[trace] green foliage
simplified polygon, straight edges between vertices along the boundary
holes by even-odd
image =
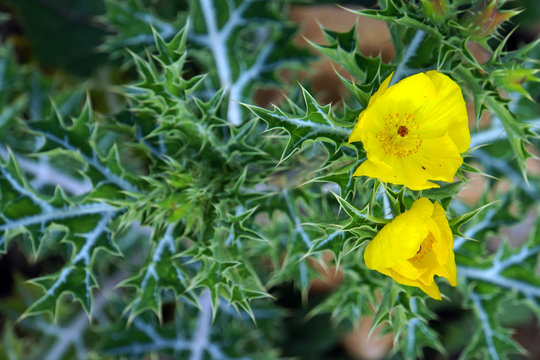
[[[333,147],[332,152],[334,152],[336,147],[344,143],[349,134],[349,130],[339,125],[344,121],[335,120],[330,114],[331,110],[330,105],[320,106],[312,96],[303,88],[302,93],[305,103],[305,110],[293,105],[293,113],[285,113],[277,107],[272,111],[252,105],[246,105],[254,114],[266,121],[268,125],[268,129],[283,129],[288,133],[290,138],[282,156],[282,160],[288,158],[295,150],[299,150],[306,141],[312,141],[328,139],[326,143]]]
[[[48,47],[31,3],[13,3],[10,10],[20,18],[40,64],[87,76],[91,62],[119,68],[126,85],[112,89],[124,100],[116,112],[101,113],[94,78],[82,85],[60,71],[49,77],[32,63],[22,63],[17,43],[0,45],[0,259],[7,262],[18,254],[38,270],[5,275],[13,285],[12,296],[0,299],[0,312],[6,320],[0,344],[0,357],[57,359],[86,358],[278,358],[301,355],[287,347],[295,310],[283,312],[288,295],[280,294],[280,289],[298,289],[302,321],[325,322],[312,337],[337,342],[341,332],[367,317],[393,335],[395,347],[387,357],[413,359],[437,352],[447,357],[503,359],[509,354],[523,352],[500,317],[507,304],[528,310],[538,318],[540,293],[539,263],[540,237],[538,175],[527,171],[526,162],[540,142],[536,130],[540,91],[536,69],[540,56],[538,41],[512,51],[506,50],[509,37],[501,37],[502,23],[518,13],[507,3],[502,11],[495,2],[381,0],[379,9],[356,10],[357,14],[388,22],[397,57],[390,63],[361,54],[356,27],[342,33],[322,28],[327,44],[310,45],[349,73],[338,75],[349,92],[340,106],[320,103],[316,94],[306,86],[288,86],[279,69],[308,69],[312,52],[297,47],[291,39],[296,30],[283,14],[290,5],[287,1],[270,2],[261,0],[107,1],[88,7],[77,1],[76,8],[88,22],[74,26],[72,15],[59,0],[44,18],[65,15],[54,30],[82,28],[66,35],[65,46],[58,39]],[[353,124],[383,80],[393,74],[392,83],[415,72],[437,69],[458,81],[478,120],[485,109],[493,115],[490,126],[473,129],[471,146],[456,182],[420,192],[351,175],[366,156],[360,143],[347,144]],[[437,304],[416,288],[404,286],[364,266],[363,248],[392,218],[405,211],[421,196],[442,203],[455,237],[458,287],[454,289],[437,280],[446,299]],[[458,351],[451,349],[439,317],[442,306],[450,306],[475,324],[470,336]],[[486,184],[474,206],[460,197],[469,173],[484,174]],[[271,109],[255,100],[255,91],[270,87],[285,91],[287,98]],[[516,241],[507,230],[533,211],[534,227],[524,242]],[[314,283],[333,274],[343,275],[340,284],[319,299],[313,294]],[[79,64],[51,52],[64,47],[89,56]],[[490,54],[489,60],[481,63],[469,49],[474,42]],[[88,41],[72,42],[79,35]]]

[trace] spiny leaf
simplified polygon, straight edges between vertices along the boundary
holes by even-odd
[[[321,314],[330,313],[332,319],[335,323],[348,322],[356,326],[363,316],[373,316],[373,309],[372,305],[377,303],[378,299],[373,291],[373,285],[370,278],[367,282],[368,277],[358,271],[352,271],[352,269],[346,272],[343,283],[331,293],[329,294],[327,298],[310,311],[308,318]]]
[[[506,107],[493,97],[487,96],[485,99],[487,105],[498,117],[501,121],[506,131],[508,139],[514,152],[518,159],[518,165],[525,180],[527,180],[526,159],[532,156],[525,146],[525,143],[528,142],[527,133],[527,125],[517,122],[515,118],[512,114]]]
[[[190,10],[193,21],[193,29],[190,39],[204,51],[194,54],[213,71],[209,71],[213,79],[214,88],[227,87],[229,91],[227,118],[228,122],[236,126],[244,123],[244,113],[238,103],[250,99],[256,86],[262,82],[266,84],[277,84],[276,70],[284,66],[297,64],[308,61],[312,56],[305,50],[300,49],[291,42],[291,37],[295,30],[277,21],[282,19],[278,11],[267,2],[260,0],[247,0],[240,3],[234,3],[211,0],[191,0],[190,5]],[[255,28],[259,31],[260,37],[254,34]],[[221,14],[227,14],[225,19],[221,18]]]
[[[336,73],[344,84],[359,100],[363,107],[367,106],[369,98],[375,87],[379,85],[392,71],[392,66],[384,63],[381,56],[375,57],[368,57],[363,55],[358,48],[358,43],[356,26],[353,26],[349,31],[341,33],[328,30],[323,28],[322,31],[329,45],[322,45],[309,42],[313,47],[337,63],[347,71],[353,78],[352,80],[345,77],[336,71]]]
[[[86,167],[85,174],[95,185],[103,181],[109,182],[117,186],[120,190],[134,192],[138,192],[137,188],[131,181],[133,175],[126,172],[117,157],[113,163],[114,167],[112,169],[105,164],[107,158],[101,154],[95,141],[96,128],[94,121],[90,102],[87,101],[81,113],[77,118],[73,119],[72,125],[68,126],[59,112],[55,111],[48,119],[31,123],[31,129],[34,134],[43,137],[44,140],[40,149],[44,155],[49,155],[61,154],[70,156],[71,158],[80,162]]]
[[[505,358],[510,353],[518,353],[525,354],[524,350],[517,342],[512,339],[510,331],[501,327],[497,320],[497,314],[500,310],[501,297],[484,296],[471,289],[469,296],[470,305],[475,313],[478,320],[478,325],[475,332],[468,345],[461,354],[460,359],[486,359],[497,360]]]
[[[385,224],[391,221],[388,219],[383,219],[379,218],[369,215],[369,207],[367,206],[360,210],[344,199],[338,195],[334,194],[340,205],[351,218],[351,222],[343,229],[352,229],[363,226],[372,227],[375,225]]]
[[[393,279],[387,279],[387,285],[384,291],[382,300],[377,309],[376,313],[374,317],[369,335],[370,337],[376,327],[380,325],[384,320],[388,320],[390,316],[390,312],[392,311],[397,300],[398,292],[400,291],[399,287],[395,286]]]
[[[435,349],[443,355],[447,355],[445,350],[439,338],[434,330],[429,325],[424,314],[428,311],[428,319],[434,316],[428,309],[424,301],[419,298],[414,297],[410,297],[409,302],[409,310],[411,311],[404,316],[406,323],[403,327],[404,331],[398,331],[399,343],[403,354],[406,359],[416,359],[424,357],[423,348],[428,347]],[[392,325],[397,328],[397,324]]]
[[[317,103],[311,95],[304,89],[302,89],[304,99],[307,108],[296,114],[286,114],[276,106],[272,111],[252,105],[243,104],[256,115],[264,120],[268,125],[268,129],[284,129],[290,135],[290,139],[282,155],[282,160],[286,159],[301,148],[306,141],[323,140],[332,148],[336,148],[346,141],[350,133],[349,129],[343,127],[335,120],[331,114],[329,105],[323,107]]]
[[[143,51],[149,46],[155,44],[155,37],[153,31],[159,34],[161,39],[168,40],[174,37],[179,27],[172,24],[164,20],[159,17],[139,0],[129,0],[120,2],[113,0],[106,0],[105,2],[107,9],[104,19],[115,31],[115,35],[109,37],[103,46],[105,52],[112,54],[115,57],[123,57],[127,55],[125,51],[126,48],[136,51]],[[180,13],[179,19],[176,20],[180,24],[184,23],[185,14]]]
[[[110,240],[106,228],[114,213],[110,211],[105,213],[93,229],[85,233],[74,231],[68,235],[68,240],[74,244],[74,249],[73,256],[69,264],[65,265],[61,271],[55,274],[45,276],[32,280],[32,283],[39,285],[47,292],[30,306],[24,313],[21,318],[32,316],[45,312],[52,313],[54,318],[63,294],[68,293],[72,295],[74,300],[78,301],[82,306],[85,312],[89,314],[91,309],[93,298],[92,289],[98,286],[92,270],[92,261],[97,250],[104,249],[112,254],[119,255],[117,248]]]
[[[220,298],[226,299],[237,311],[241,310],[246,312],[254,319],[250,303],[254,299],[269,297],[270,296],[259,282],[258,278],[248,261],[242,261],[241,254],[232,248],[228,251],[224,251],[215,245],[210,247],[198,246],[193,246],[189,249],[180,255],[193,257],[191,261],[196,261],[200,262],[200,269],[192,279],[188,290],[193,290],[198,288],[202,288],[209,292],[214,318],[218,311]]]
[[[415,9],[416,4],[405,2],[398,0],[384,0],[384,7],[380,10],[374,10],[370,9],[364,10],[350,10],[350,11],[367,17],[394,23],[398,25],[423,31],[438,39],[442,39],[443,35],[435,27],[427,25],[423,22],[423,17],[419,15],[418,9]]]
[[[454,234],[461,234],[459,231],[460,226],[466,223],[471,220],[484,210],[492,206],[498,202],[492,202],[494,203],[489,203],[467,213],[455,218],[450,220],[449,223],[451,229]]]
[[[123,281],[119,286],[130,287],[134,287],[138,290],[136,297],[126,309],[125,311],[130,311],[128,322],[132,322],[134,318],[146,310],[150,310],[156,314],[162,320],[161,308],[162,300],[160,295],[162,290],[167,289],[172,289],[176,295],[182,296],[196,303],[197,299],[195,295],[188,290],[187,279],[184,271],[177,262],[173,261],[173,257],[177,252],[177,247],[174,232],[174,224],[169,224],[162,235],[158,236],[159,240],[152,251],[149,262],[145,266],[140,269],[139,273]]]

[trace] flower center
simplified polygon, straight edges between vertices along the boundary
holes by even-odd
[[[398,130],[398,134],[402,137],[406,136],[408,134],[408,130],[407,127],[403,126],[400,126]]]
[[[435,240],[433,234],[429,231],[428,235],[421,244],[419,249],[417,252],[413,257],[409,259],[413,264],[417,264],[421,262],[427,254],[433,251],[432,246]]]
[[[401,157],[405,157],[417,153],[422,143],[418,130],[419,127],[415,119],[415,115],[406,113],[397,113],[393,114],[388,114],[384,120],[384,129],[375,135],[379,141],[385,153]]]

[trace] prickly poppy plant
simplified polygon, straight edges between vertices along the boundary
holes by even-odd
[[[520,334],[537,332],[540,295],[539,259],[540,248],[538,142],[540,89],[538,85],[539,41],[530,35],[540,9],[535,1],[382,0],[359,10],[352,2],[313,7],[305,2],[249,0],[134,1],[98,0],[87,2],[5,0],[0,7],[0,359],[301,359],[364,359],[369,349],[382,359],[452,358],[471,359],[502,359],[514,356],[538,357],[537,347]],[[380,27],[382,55],[364,44],[373,25]],[[324,39],[301,31],[317,10]],[[325,17],[338,15],[340,25],[350,19],[348,31],[337,31]],[[316,62],[336,71],[317,76]],[[362,345],[380,335],[381,343]]]

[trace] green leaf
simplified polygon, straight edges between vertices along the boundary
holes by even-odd
[[[396,286],[393,279],[387,278],[387,285],[384,291],[382,299],[373,318],[370,332],[368,336],[371,336],[373,332],[382,322],[386,320],[390,320],[390,314],[394,307],[398,298],[398,294],[401,289]]]
[[[123,57],[126,55],[125,50],[127,48],[138,53],[143,51],[149,46],[153,45],[155,41],[155,37],[152,33],[154,29],[162,39],[168,40],[174,37],[177,31],[181,26],[175,23],[174,24],[159,17],[151,7],[144,5],[141,1],[135,0],[129,0],[120,2],[113,0],[104,0],[107,10],[104,17],[117,34],[109,37],[103,46],[105,51],[111,54],[115,57]],[[185,15],[181,13],[177,22],[181,24],[185,23]]]
[[[110,357],[146,357],[155,354],[174,357],[180,354],[194,358],[205,357],[228,359],[239,359],[247,356],[252,359],[279,358],[278,354],[271,341],[275,336],[272,331],[271,323],[280,314],[272,308],[262,307],[257,310],[270,316],[265,319],[261,318],[257,326],[251,321],[242,316],[238,316],[224,305],[218,316],[212,321],[211,310],[207,295],[202,294],[200,298],[201,309],[188,305],[179,305],[172,313],[172,317],[165,323],[160,323],[153,317],[149,315],[142,315],[134,319],[130,325],[122,321],[112,322],[101,328],[98,334],[101,340],[97,348],[97,353]],[[241,347],[237,347],[239,343],[243,343]],[[222,335],[226,329],[227,335]]]
[[[330,105],[322,106],[318,104],[308,91],[302,88],[302,92],[305,103],[305,110],[299,110],[295,113],[285,113],[276,106],[272,111],[257,106],[245,104],[244,105],[256,115],[265,121],[268,125],[268,129],[283,129],[289,134],[290,139],[282,155],[282,161],[286,159],[301,148],[304,143],[308,141],[323,140],[334,149],[344,143],[350,134],[350,130],[341,126],[339,122],[335,120],[331,114]]]
[[[527,180],[526,159],[532,156],[525,146],[525,143],[529,141],[527,135],[528,129],[528,125],[519,123],[505,105],[495,98],[491,96],[487,96],[485,100],[488,107],[501,121],[506,131],[508,139],[512,147],[514,153],[517,157],[519,168],[524,179]]]
[[[422,191],[422,196],[426,197],[433,201],[438,201],[444,208],[448,208],[450,203],[456,196],[462,188],[462,182],[455,182],[453,183],[445,184],[438,188],[427,189]]]
[[[3,333],[2,341],[0,344],[0,351],[5,357],[4,359],[10,360],[15,359],[19,359],[23,357],[23,350],[26,344],[17,336],[13,328],[13,326],[10,322],[6,322],[3,329],[2,333]]]
[[[114,146],[108,149],[106,156],[98,149],[97,128],[94,122],[91,104],[88,100],[79,116],[73,120],[71,125],[67,125],[61,114],[57,110],[46,120],[31,122],[31,129],[34,135],[44,138],[40,150],[43,155],[65,155],[81,163],[85,168],[85,175],[96,185],[106,183],[111,183],[118,187],[120,197],[121,191],[138,192],[137,187],[128,178],[132,179],[120,163],[120,159],[115,154]]]
[[[494,203],[489,203],[481,207],[471,211],[458,217],[454,218],[449,221],[450,228],[451,228],[453,233],[462,235],[460,232],[459,228],[464,224],[470,221],[480,214],[481,212],[497,203],[498,202],[492,202]]]
[[[335,169],[331,169],[327,175],[323,175],[319,177],[314,178],[311,182],[316,182],[333,183],[338,185],[340,190],[340,195],[345,198],[348,198],[349,194],[354,193],[358,182],[358,178],[352,176],[352,175],[356,169],[356,162],[351,158],[346,157],[349,162],[343,165],[339,160],[339,168]]]
[[[443,35],[439,32],[437,28],[427,25],[423,21],[423,17],[419,13],[418,9],[415,9],[416,4],[411,4],[398,0],[384,0],[384,5],[381,10],[373,10],[369,9],[365,10],[349,10],[360,15],[397,24],[401,26],[423,31],[438,39],[442,39]]]
[[[518,353],[525,354],[525,350],[515,341],[512,339],[510,331],[501,327],[498,322],[497,317],[500,307],[501,297],[484,296],[471,290],[468,297],[472,308],[478,320],[478,325],[475,332],[468,345],[461,354],[460,359],[486,359],[497,360],[505,358],[511,353]]]
[[[161,294],[161,290],[170,289],[178,296],[182,296],[196,303],[197,299],[194,293],[188,290],[188,286],[185,272],[182,268],[173,258],[177,253],[177,247],[174,232],[174,224],[169,224],[162,235],[156,235],[159,239],[153,249],[148,263],[140,269],[139,273],[123,281],[120,286],[136,288],[137,292],[136,297],[126,309],[125,311],[130,311],[129,318],[129,322],[146,310],[150,310],[156,314],[161,321],[162,318],[161,307],[162,303]]]
[[[266,1],[260,0],[249,0],[238,3],[230,3],[213,0],[191,0],[190,5],[190,15],[193,23],[192,40],[202,51],[193,53],[202,63],[206,63],[215,88],[227,88],[229,95],[226,120],[237,127],[244,122],[245,116],[239,103],[251,99],[254,90],[260,84],[275,85],[280,83],[275,71],[287,65],[295,65],[307,62],[312,56],[305,50],[297,48],[291,40],[294,30],[283,21],[282,9]]]
[[[336,323],[346,322],[356,326],[363,316],[373,317],[373,305],[378,303],[371,280],[365,273],[361,274],[358,268],[354,271],[347,271],[342,284],[332,292],[319,304],[310,311],[308,318],[321,314],[330,313],[332,320]],[[366,268],[362,270],[366,273]]]
[[[351,218],[351,222],[344,229],[352,229],[358,227],[369,225],[378,225],[390,223],[391,219],[383,219],[379,218],[369,215],[369,207],[367,206],[360,210],[338,195],[334,194],[336,198],[341,206],[349,216]]]

